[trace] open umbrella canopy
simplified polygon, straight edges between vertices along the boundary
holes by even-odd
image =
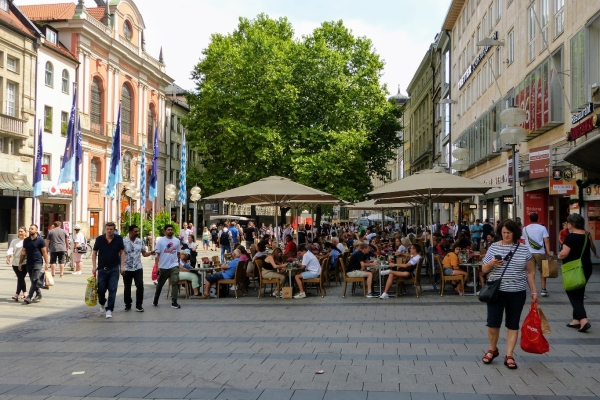
[[[471,179],[445,173],[446,172],[435,170],[424,170],[400,180],[376,189],[369,193],[374,199],[394,198],[398,201],[405,201],[404,199],[411,199],[424,198],[428,200],[435,200],[439,197],[443,197],[449,195],[463,195],[465,196],[483,194],[492,188],[491,185]]]
[[[230,215],[215,215],[209,217],[209,220],[218,220],[222,219],[227,220],[232,220],[245,221],[250,220],[247,218],[242,216]]]
[[[379,213],[375,213],[377,214],[372,214],[365,217],[372,221],[381,221],[382,219],[382,215]],[[386,216],[385,217],[385,221],[394,221],[394,219],[390,217]]]
[[[284,206],[290,203],[330,203],[338,200],[335,196],[295,182],[289,179],[277,176],[271,176],[243,186],[225,191],[205,198],[211,200],[224,200],[238,204],[265,204],[277,206]]]
[[[393,199],[389,204],[385,203],[377,203],[376,205],[376,200],[365,200],[367,201],[358,202],[344,207],[355,210],[370,210],[393,209],[397,209],[412,208],[414,205],[407,203],[399,203]]]

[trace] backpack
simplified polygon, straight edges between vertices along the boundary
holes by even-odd
[[[229,245],[230,243],[230,236],[229,232],[222,232],[220,237],[219,239],[219,243],[222,245]]]

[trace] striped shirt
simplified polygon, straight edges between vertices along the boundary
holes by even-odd
[[[517,249],[517,244],[504,245],[499,242],[494,242],[489,248],[483,261],[484,264],[491,262],[495,255],[500,255],[504,261],[510,252],[514,253],[500,285],[500,290],[504,292],[514,292],[526,290],[528,286],[526,270],[527,263],[532,257],[526,245],[520,244]],[[505,260],[502,267],[492,267],[487,279],[492,281],[500,278],[507,263]]]

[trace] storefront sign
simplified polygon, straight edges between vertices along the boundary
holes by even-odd
[[[597,127],[600,121],[597,114],[586,119],[578,125],[571,128],[568,134],[567,141],[574,141],[579,138],[592,131]]]
[[[478,208],[477,204],[469,204],[469,209],[476,209]]]
[[[585,201],[596,200],[600,200],[600,185],[591,185],[586,188],[585,189],[584,199]]]
[[[547,193],[544,189],[540,190],[525,192],[524,195],[524,213],[525,217],[532,213],[537,213],[539,218],[538,222],[543,225],[547,226],[546,222],[547,210],[548,210],[547,203],[548,198]]]
[[[490,49],[490,46],[485,46],[480,52],[474,61],[469,65],[464,73],[458,82],[458,90],[462,87],[471,75],[478,66]],[[495,31],[491,38],[497,40],[499,32]]]
[[[526,130],[528,134],[534,132],[540,132],[546,127],[556,121],[551,121],[550,93],[549,82],[551,77],[556,74],[554,68],[550,63],[548,58],[534,70],[529,73],[522,82],[517,85],[515,89],[515,104],[526,112],[527,117],[525,121],[521,126]]]
[[[543,178],[547,178],[549,175],[550,153],[549,146],[544,146],[542,147],[534,148],[530,150],[529,157],[529,161],[530,165],[529,176],[530,179]]]
[[[513,202],[513,197],[511,196],[503,196],[502,201],[504,203],[508,204],[512,204]]]
[[[50,168],[48,164],[42,164],[41,169],[41,174],[44,175],[48,175],[50,172]]]
[[[575,195],[577,190],[572,170],[568,168],[564,169],[559,167],[552,168],[552,174],[549,179],[549,195]]]
[[[580,214],[580,207],[578,203],[572,203],[574,204],[570,204],[569,207],[570,214]]]
[[[68,221],[63,221],[63,228],[68,234],[72,233],[70,231],[70,222]]]
[[[57,188],[56,186],[51,186],[48,190],[48,194],[51,195],[60,195],[58,194],[65,195],[72,195],[72,189],[68,188],[68,189]]]
[[[577,113],[573,115],[572,116],[572,123],[573,125],[578,123],[593,112],[594,108],[594,107],[593,103],[588,103],[588,104],[584,109]]]

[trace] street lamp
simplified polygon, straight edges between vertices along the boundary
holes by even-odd
[[[517,209],[517,193],[516,195],[517,178],[516,145],[525,140],[527,136],[526,131],[520,125],[525,121],[527,117],[526,113],[523,109],[515,107],[509,107],[501,112],[500,117],[501,124],[507,125],[500,133],[499,137],[502,142],[511,145],[512,149],[512,168],[513,182],[512,186],[513,200],[513,219],[516,219]]]
[[[17,190],[16,203],[16,220],[15,233],[19,234],[18,233],[19,221],[19,191],[20,187],[24,185],[26,176],[24,173],[20,172],[19,168],[17,172],[13,173],[12,177],[13,179],[12,183],[16,186]]]
[[[126,193],[130,200],[129,203],[129,225],[133,224],[132,223],[133,204],[133,200],[139,200],[141,196],[141,193],[139,189],[134,187],[135,188],[128,189]]]
[[[451,167],[455,170],[461,172],[467,170],[469,165],[468,160],[470,153],[468,149],[464,148],[457,148],[452,151],[452,156],[457,160],[451,163]]]
[[[190,200],[195,203],[194,222],[194,230],[197,230],[197,216],[198,214],[197,203],[201,198],[201,188],[196,185],[190,190],[191,197],[190,195]],[[197,232],[194,232],[194,236],[195,236]]]
[[[169,215],[171,219],[171,209],[172,207],[171,202],[175,200],[177,196],[176,187],[174,184],[167,184],[165,188],[165,196],[166,200],[169,202]]]

